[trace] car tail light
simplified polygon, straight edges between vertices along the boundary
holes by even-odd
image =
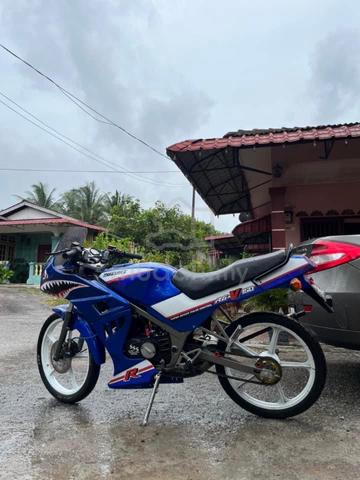
[[[360,257],[360,246],[347,243],[334,242],[318,239],[312,245],[311,253],[309,256],[310,260],[316,265],[313,272],[317,272],[338,266],[356,259]]]

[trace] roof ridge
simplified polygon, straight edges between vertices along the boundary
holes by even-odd
[[[315,126],[315,125],[304,126],[282,127],[258,128],[250,129],[240,129],[236,131],[229,132],[224,135],[223,138],[226,138],[234,136],[242,136],[265,135],[275,133],[294,132],[299,131],[318,130],[330,128],[351,127],[356,125],[360,125],[360,122],[350,122],[348,123],[331,124],[319,125]]]
[[[10,213],[15,210],[18,210],[24,207],[26,207],[33,208],[42,212],[46,213],[62,218],[62,214],[54,210],[49,209],[36,204],[28,200],[24,199],[15,204],[8,207],[4,209],[0,210],[0,216],[4,216],[4,214],[6,214]]]
[[[314,127],[294,127],[286,129],[248,130],[250,131],[241,130],[237,132],[231,132],[222,137],[199,140],[185,140],[172,145],[167,148],[167,154],[176,162],[175,155],[190,152],[194,152],[202,150],[220,150],[229,147],[239,148],[244,147],[268,146],[273,145],[288,144],[300,142],[306,142],[318,140],[356,138],[360,137],[360,122],[353,123],[330,125],[326,125]]]
[[[46,218],[45,218],[14,220],[5,219],[1,218],[0,221],[0,226],[19,225],[29,225],[34,224],[32,225],[41,224],[55,224],[59,223],[66,224],[66,223],[84,227],[85,228],[102,231],[108,230],[104,227],[103,227],[79,220],[68,218],[63,217],[57,218]]]

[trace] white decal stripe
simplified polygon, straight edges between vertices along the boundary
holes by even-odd
[[[245,283],[236,285],[230,288],[215,293],[211,295],[194,300],[187,296],[186,294],[182,293],[170,298],[156,304],[152,305],[152,308],[162,315],[168,318],[174,317],[184,312],[185,311],[195,309],[200,307],[204,304],[210,304],[220,297],[227,295],[229,295],[230,291],[238,289],[244,289],[255,286],[252,282],[245,282]]]
[[[297,270],[309,264],[308,260],[303,256],[299,256],[297,257],[291,257],[289,261],[282,267],[267,275],[263,277],[258,282],[261,286],[275,280],[280,277]]]
[[[189,311],[209,305],[219,298],[228,295],[232,290],[240,289],[243,291],[249,288],[254,288],[254,283],[250,281],[236,285],[230,288],[215,293],[211,295],[194,300],[182,293],[153,305],[152,308],[165,317],[170,319],[174,319]],[[259,283],[262,285],[274,280],[277,278],[299,269],[310,263],[308,261],[305,256],[296,256],[298,257],[293,257],[282,267],[277,269],[272,273],[263,277]]]

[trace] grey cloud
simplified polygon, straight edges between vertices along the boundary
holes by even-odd
[[[97,109],[162,150],[171,142],[188,135],[204,123],[210,114],[212,103],[206,94],[194,90],[183,82],[181,76],[174,77],[174,83],[168,85],[161,82],[161,70],[157,56],[161,52],[151,52],[147,44],[146,34],[160,21],[152,3],[144,1],[112,3],[96,2],[51,2],[24,4],[25,14],[29,14],[30,21],[24,36],[20,35],[19,42],[24,56],[32,58],[34,62],[49,72],[59,71],[58,80]],[[97,134],[93,139],[93,147],[105,149],[113,144],[118,150],[118,158],[125,159],[129,154],[132,164],[140,165],[144,158],[149,158],[149,152],[113,127],[98,123]],[[151,154],[153,165],[164,165],[164,160]],[[7,15],[7,21],[15,23],[19,10]],[[73,120],[86,115],[73,106]],[[153,78],[148,79],[153,88],[143,88],[150,71]],[[32,38],[31,46],[26,42],[29,34]],[[41,88],[47,83],[39,78]],[[34,49],[34,42],[38,45],[39,49]]]
[[[309,93],[313,101],[316,108],[315,117],[318,122],[327,122],[325,123],[359,120],[358,116],[360,80],[360,30],[349,30],[341,29],[326,35],[324,39],[319,42],[316,47],[310,63],[311,71],[311,77],[309,85]]]
[[[76,0],[70,1],[46,0],[1,0],[0,5],[1,41],[52,76],[71,91],[148,142],[164,151],[166,146],[185,138],[213,137],[241,127],[271,126],[292,124],[358,120],[359,51],[358,31],[360,8],[356,2],[347,2],[347,31],[336,30],[344,21],[344,6],[333,0],[306,1],[289,10],[289,1],[281,0],[276,7],[268,2],[243,2],[228,0],[226,10],[219,2],[202,0],[173,2],[166,0]],[[138,170],[174,169],[172,162],[155,155],[114,128],[94,122],[44,80],[1,51],[0,59],[1,81],[0,89],[51,125],[120,166]],[[13,193],[21,193],[37,180],[46,181],[59,192],[94,179],[102,190],[109,191],[118,188],[125,193],[134,194],[148,204],[160,199],[169,204],[180,203],[189,211],[191,188],[181,173],[145,176],[163,184],[154,186],[120,175],[16,174],[10,173],[1,177],[0,206],[7,206]],[[85,158],[37,130],[0,105],[0,165],[19,167],[104,169],[93,161]],[[208,220],[208,210],[198,198],[197,215]],[[229,218],[220,228],[231,230],[238,220]],[[165,184],[181,184],[180,188],[168,188]]]

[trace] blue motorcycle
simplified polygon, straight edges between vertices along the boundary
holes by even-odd
[[[193,273],[183,268],[178,269],[158,263],[119,263],[132,259],[141,260],[139,255],[120,251],[110,246],[103,251],[85,248],[70,235],[64,235],[56,251],[51,253],[42,273],[41,290],[45,293],[68,299],[68,304],[54,308],[54,312],[44,323],[38,339],[37,358],[40,375],[45,386],[56,399],[66,403],[75,403],[85,398],[94,389],[107,351],[113,362],[114,373],[108,384],[109,388],[123,389],[153,388],[144,419],[146,425],[159,384],[183,382],[187,378],[207,373],[217,375],[224,390],[241,407],[259,416],[271,418],[283,418],[296,415],[308,409],[318,398],[324,386],[326,375],[326,363],[320,345],[296,320],[307,310],[298,306],[287,316],[269,312],[243,313],[233,320],[224,305],[230,303],[239,303],[274,288],[291,286],[296,290],[304,291],[328,311],[332,311],[331,301],[314,284],[309,275],[315,264],[304,255],[298,255],[291,249],[240,260],[218,271],[207,273]]]

